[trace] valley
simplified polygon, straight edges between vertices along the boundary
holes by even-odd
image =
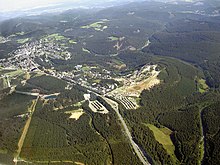
[[[109,7],[85,8],[76,8],[60,12],[24,16],[10,19],[0,22],[0,164],[12,165],[43,164],[109,165],[148,164],[156,165],[169,164],[219,164],[219,112],[220,91],[219,86],[220,56],[219,52],[220,36],[219,5],[217,1],[202,0],[201,2],[195,1],[165,1],[145,1],[116,3],[121,5],[105,5]]]

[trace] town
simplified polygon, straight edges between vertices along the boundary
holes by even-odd
[[[138,98],[141,92],[145,89],[150,89],[153,85],[159,84],[159,80],[157,78],[159,71],[156,71],[158,65],[153,65],[147,64],[132,73],[125,75],[118,75],[115,73],[99,66],[89,65],[85,64],[75,65],[72,70],[68,70],[63,71],[59,70],[53,66],[51,59],[56,59],[67,60],[72,58],[71,53],[67,51],[65,46],[61,43],[70,41],[66,38],[57,34],[53,34],[40,39],[41,40],[37,41],[28,42],[22,45],[15,51],[10,53],[8,58],[0,59],[0,67],[7,69],[19,69],[28,72],[35,72],[55,77],[70,82],[66,89],[71,89],[71,83],[78,84],[92,91],[94,91],[102,95],[106,95],[114,98],[121,103],[127,109],[134,109],[138,108],[138,103],[136,98]],[[42,66],[41,63],[47,64],[47,67]]]

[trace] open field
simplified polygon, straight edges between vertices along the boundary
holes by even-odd
[[[64,112],[67,114],[71,114],[71,116],[69,118],[77,120],[81,117],[84,113],[83,109],[79,109],[79,110],[68,111]]]
[[[170,136],[172,132],[172,131],[167,128],[158,128],[155,126],[151,124],[147,124],[146,126],[152,131],[153,131],[154,136],[157,141],[161,144],[162,144],[164,148],[165,148],[167,152],[172,158],[176,163],[177,159],[175,155],[175,147],[172,141],[171,140]]]
[[[47,36],[43,38],[45,41],[48,41],[53,40],[51,41],[55,40],[58,41],[67,40],[67,38],[57,33],[53,34]]]
[[[206,85],[206,80],[202,79],[198,79],[200,80],[197,80],[197,84],[199,92],[202,93],[206,92],[209,88],[207,84]]]
[[[90,29],[91,28],[97,31],[102,31],[108,28],[109,27],[105,25],[105,22],[108,20],[102,20],[104,21],[100,21],[92,23],[89,25],[81,26],[81,28],[86,29]]]
[[[111,36],[107,38],[111,40],[109,41],[118,41],[119,39],[119,38],[114,36]]]
[[[91,54],[90,50],[86,49],[87,48],[82,48],[82,51],[86,53]]]
[[[78,43],[74,40],[69,40],[69,43],[72,44],[76,44]]]
[[[17,43],[22,44],[26,43],[31,40],[28,38],[24,39],[21,39],[17,40]]]

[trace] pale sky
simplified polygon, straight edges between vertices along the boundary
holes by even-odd
[[[8,11],[19,10],[23,10],[31,8],[39,7],[43,6],[47,6],[53,4],[58,4],[64,2],[68,2],[81,1],[79,0],[0,0],[0,12]]]
[[[25,10],[33,8],[43,7],[46,6],[59,4],[65,2],[85,2],[89,0],[0,0],[0,12],[10,11],[19,10]],[[173,0],[157,0],[160,1],[175,1]],[[188,1],[189,2],[194,0],[182,0],[184,1]],[[100,0],[100,2],[104,1],[106,0]],[[91,0],[91,2],[93,1],[95,0]],[[111,1],[113,0],[108,0]],[[125,1],[127,0],[123,0]]]

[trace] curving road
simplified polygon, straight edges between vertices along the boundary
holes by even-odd
[[[150,164],[147,159],[144,155],[140,148],[139,147],[134,141],[128,128],[124,120],[119,111],[118,104],[118,103],[110,99],[103,96],[101,96],[115,111],[118,116],[119,120],[121,121],[122,125],[124,128],[126,134],[134,150],[141,162],[145,165],[150,165]]]
[[[140,160],[144,165],[150,165],[149,161],[147,159],[144,155],[139,146],[135,143],[129,130],[123,118],[119,112],[118,103],[104,96],[99,94],[93,90],[93,93],[103,98],[115,111],[118,117],[121,122],[127,136],[130,142],[132,147]],[[65,81],[75,84],[77,84],[89,90],[91,90],[91,89],[84,85],[80,84],[75,81],[68,78],[61,78]]]

